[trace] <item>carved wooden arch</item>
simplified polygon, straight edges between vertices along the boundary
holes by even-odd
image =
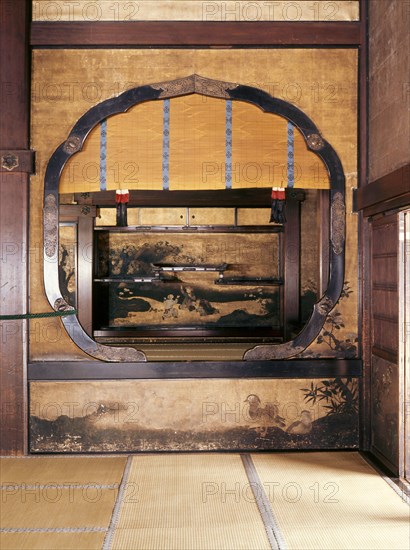
[[[345,178],[341,162],[333,147],[321,136],[318,129],[308,116],[292,104],[272,96],[258,88],[204,78],[197,74],[177,80],[141,86],[126,91],[117,97],[106,100],[93,107],[82,116],[73,127],[67,139],[55,150],[48,163],[45,178],[44,203],[44,283],[47,297],[55,312],[73,309],[64,299],[59,287],[58,266],[59,181],[63,168],[72,155],[80,151],[88,135],[95,126],[107,117],[124,112],[142,102],[180,96],[195,93],[217,98],[244,101],[254,104],[265,112],[276,114],[285,118],[298,128],[304,137],[308,148],[322,159],[329,173],[330,183],[330,222],[329,281],[327,289],[319,302],[315,304],[311,317],[302,330],[293,340],[280,344],[258,345],[246,351],[243,357],[245,361],[287,359],[298,355],[312,343],[321,331],[327,316],[339,299],[343,287],[344,275],[345,240],[346,231],[345,224],[346,211],[345,204]],[[98,344],[86,334],[75,315],[62,316],[62,321],[68,333],[78,347],[91,356],[104,361],[117,362],[146,362],[146,355],[139,350]]]

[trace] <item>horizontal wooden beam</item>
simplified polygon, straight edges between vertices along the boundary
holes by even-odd
[[[30,174],[34,173],[34,151],[28,150],[8,150],[2,149],[0,152],[0,172],[22,172]]]
[[[265,361],[197,361],[130,363],[106,363],[98,361],[34,362],[29,364],[28,379],[32,381],[39,380],[94,380],[117,379],[164,379],[187,378],[294,378],[302,379],[313,378],[360,377],[362,372],[362,361],[358,359],[311,359],[307,360]]]
[[[287,46],[360,46],[362,39],[360,22],[185,22],[173,21],[159,22],[155,21],[145,22],[103,22],[33,22],[31,29],[31,46],[36,47],[105,47],[206,46]]]
[[[70,204],[68,205],[62,204],[59,208],[59,222],[74,221],[81,217],[96,217],[96,206]]]
[[[408,164],[374,181],[363,187],[361,187],[354,192],[354,207],[355,211],[363,210],[364,216],[369,216],[410,205],[410,164]]]
[[[182,207],[248,207],[270,208],[271,204],[271,188],[247,188],[245,189],[215,190],[193,191],[168,191],[130,190],[129,197],[129,206]],[[79,204],[95,205],[102,207],[111,207],[115,206],[115,191],[101,191],[103,192],[81,193],[74,193],[74,200]],[[300,189],[287,188],[286,193],[286,198],[292,200],[303,201],[305,198],[304,190]]]

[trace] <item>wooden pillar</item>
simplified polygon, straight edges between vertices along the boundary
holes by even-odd
[[[329,257],[330,235],[329,196],[330,195],[328,190],[318,190],[317,224],[318,230],[319,253],[318,258],[318,275],[319,273],[318,298],[319,298],[324,294],[328,286],[329,278]]]
[[[292,332],[296,329],[300,328],[300,226],[300,216],[301,210],[300,203],[304,198],[304,193],[298,190],[291,190],[287,193],[286,208],[287,223],[285,225],[284,269],[284,277],[285,281],[283,303],[284,301],[284,332],[285,340],[292,340]]]
[[[29,28],[30,1],[26,0],[1,0],[0,6],[0,194],[0,315],[16,315],[27,314],[28,232],[28,189],[32,158],[29,148]],[[26,372],[28,341],[27,320],[0,320],[0,389],[1,393],[0,424],[0,453],[4,455],[21,455],[27,452],[26,405]]]

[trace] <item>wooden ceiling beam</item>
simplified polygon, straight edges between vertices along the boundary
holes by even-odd
[[[94,47],[156,47],[194,46],[213,47],[248,46],[297,46],[301,47],[318,46],[360,46],[362,39],[361,22],[187,22],[173,21],[159,22],[155,21],[145,22],[70,22],[33,22],[31,28],[31,47]]]

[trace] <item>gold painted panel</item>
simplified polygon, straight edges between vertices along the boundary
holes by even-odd
[[[125,113],[108,118],[107,123],[107,189],[145,189],[162,190],[162,152],[163,130],[163,119],[162,102],[151,101],[136,106]]]
[[[109,327],[124,326],[149,329],[172,327],[206,327],[210,328],[235,327],[281,327],[281,310],[279,286],[270,284],[264,284],[263,279],[280,278],[279,234],[217,233],[182,234],[157,233],[131,234],[103,233],[98,236],[96,256],[97,279],[104,285],[106,278],[110,278],[107,303]],[[150,281],[132,282],[131,278],[154,278]]]
[[[69,305],[76,307],[77,286],[76,282],[77,262],[77,228],[76,224],[60,224],[59,231],[59,285],[62,292],[62,296]]]
[[[128,226],[155,225],[189,225],[193,226],[202,225],[235,225],[235,208],[205,208],[201,207],[179,208],[142,208],[129,207],[127,213]],[[270,209],[264,209],[261,217],[254,209],[241,209],[241,219],[249,219],[249,225],[269,225]],[[101,208],[97,215],[96,222],[96,226],[116,226],[116,208]],[[243,222],[238,220],[240,226]]]
[[[238,225],[270,225],[269,221],[270,217],[271,211],[270,209],[257,208],[253,209],[242,208],[238,208],[237,213],[237,219]]]
[[[100,208],[97,214],[95,222],[95,226],[116,226],[116,208]],[[140,208],[128,208],[127,213],[127,220],[129,226],[136,226],[140,225]]]
[[[30,387],[31,452],[154,451],[199,450],[354,448],[358,446],[358,379],[335,379],[327,380],[287,379],[246,379],[166,380],[125,380],[74,382],[31,382]],[[333,397],[326,397],[329,390]]]
[[[169,168],[170,190],[188,190],[225,189],[225,100],[193,94],[191,95],[170,99],[170,135]],[[216,165],[220,169],[215,169]]]
[[[243,102],[233,102],[232,109],[232,184],[232,188],[273,187],[287,187],[287,120],[275,115],[265,113],[251,104]]]
[[[101,208],[97,211],[97,215],[95,221],[95,226],[116,226],[116,208]],[[131,211],[134,215],[136,210],[138,214],[138,210],[133,208],[134,209],[129,208],[127,212],[127,218],[129,225],[137,225],[131,222],[130,217]],[[139,216],[137,215],[137,221]]]
[[[92,106],[129,88],[149,83],[181,78],[189,74],[198,73],[210,78],[256,86],[279,98],[289,101],[303,110],[315,123],[340,156],[347,179],[347,233],[346,278],[350,289],[348,298],[344,297],[336,307],[344,319],[344,327],[335,330],[340,342],[357,339],[357,221],[351,205],[351,188],[357,186],[357,51],[348,49],[323,49],[177,50],[170,49],[128,50],[85,50],[34,50],[33,55],[31,146],[37,153],[37,173],[31,177],[30,212],[30,247],[31,253],[30,274],[31,311],[35,312],[50,311],[42,286],[42,219],[44,175],[48,160],[58,145],[65,140],[75,122]],[[59,319],[37,319],[30,322],[30,356],[31,360],[54,359],[88,359],[74,344],[65,332]],[[306,353],[324,357],[343,356],[346,350],[332,347],[323,342],[312,345]],[[72,161],[79,157],[80,153],[73,156]]]
[[[235,225],[235,208],[189,208],[189,224],[194,226],[197,225]],[[254,225],[257,225],[257,220]]]
[[[83,149],[72,159],[68,162],[64,168],[61,176],[59,189],[61,193],[79,193],[84,191],[91,192],[100,191],[100,138],[99,125],[92,130],[84,143]]]
[[[276,115],[266,113],[244,102],[233,102],[232,158],[232,188],[272,187],[286,187],[289,181],[288,166],[288,146],[287,142],[288,130],[287,120]],[[318,188],[329,189],[329,179],[327,170],[320,158],[309,150],[301,133],[295,127],[294,132],[294,186],[300,188]]]
[[[347,174],[346,185],[346,244],[345,267],[345,280],[343,289],[339,300],[332,311],[328,315],[323,328],[317,339],[301,354],[302,357],[311,358],[351,358],[358,357],[359,353],[358,333],[359,329],[358,322],[358,290],[357,286],[358,270],[358,237],[357,214],[353,213],[352,198],[352,189],[357,186],[357,174]]]
[[[120,0],[115,1],[107,0],[92,1],[86,0],[59,0],[55,1],[47,0],[33,0],[33,21],[40,21],[173,21],[294,21],[355,21],[359,19],[359,0],[340,0],[331,2],[324,0],[269,1],[257,2],[226,0],[222,1],[182,0],[140,0],[136,1]]]
[[[173,208],[147,208],[139,208],[139,224],[144,226],[147,225],[175,225],[179,226],[186,225],[186,221],[187,215],[186,208],[179,207]]]
[[[163,111],[164,101],[152,101],[135,106],[126,113],[107,118],[106,144],[100,143],[99,126],[94,129],[81,152],[69,160],[63,172],[61,186],[62,193],[98,192],[101,173],[101,154],[105,153],[106,190],[125,189],[138,189],[161,190],[163,186]],[[169,189],[174,190],[225,189],[226,145],[225,100],[193,94],[171,99],[169,103],[170,120],[169,131]],[[264,112],[250,103],[234,101],[232,107],[232,188],[286,187],[289,181],[288,166],[288,122],[282,117]],[[321,159],[308,149],[301,133],[294,128],[294,186],[304,188],[329,188],[328,173]]]
[[[300,131],[296,129],[294,131],[294,157],[295,161],[294,172],[294,187],[306,189],[329,189],[330,185],[328,172],[322,160],[308,149],[304,138]]]

